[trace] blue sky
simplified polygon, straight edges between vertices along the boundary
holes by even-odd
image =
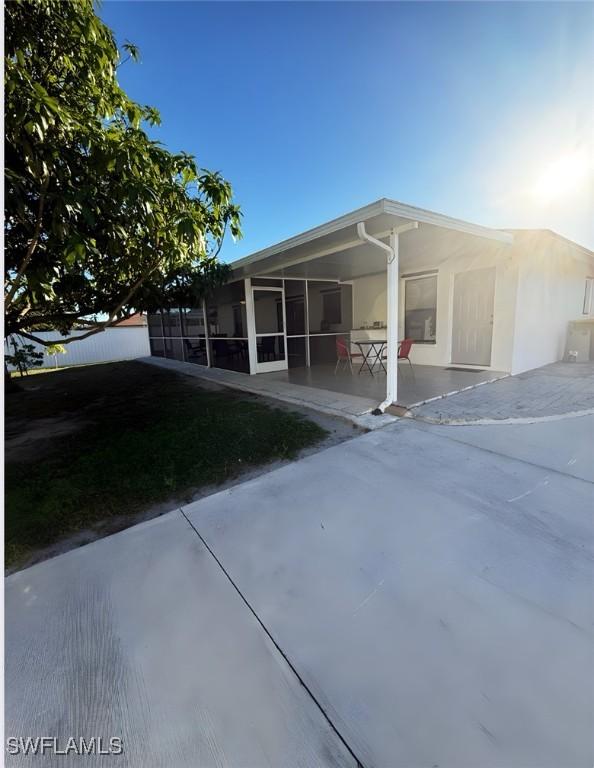
[[[244,240],[226,244],[222,255],[230,261],[383,196],[491,226],[549,227],[594,249],[594,4],[547,3],[157,2],[106,2],[99,12],[121,43],[127,38],[141,47],[142,62],[121,67],[120,82],[134,99],[158,107],[164,124],[154,133],[169,149],[193,152],[203,167],[220,170],[231,182],[244,213]]]

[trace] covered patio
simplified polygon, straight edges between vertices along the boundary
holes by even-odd
[[[397,406],[409,408],[506,376],[507,374],[490,370],[453,370],[435,366],[417,365],[411,370],[406,363],[399,363]],[[284,371],[263,374],[262,378],[309,388],[325,390],[366,399],[370,405],[370,411],[384,399],[386,390],[386,373],[377,373],[372,376],[365,372],[351,374],[349,370],[338,371],[335,375],[333,365],[319,364],[308,367],[291,368]]]
[[[298,385],[373,399],[379,412],[394,404],[409,407],[501,377],[510,367],[503,367],[499,347],[492,349],[494,318],[494,270],[483,267],[505,258],[511,239],[508,234],[384,199],[234,263],[234,277],[245,279],[251,371]],[[365,353],[371,343],[380,344],[375,350],[384,362],[372,373],[360,370],[361,358],[335,372],[338,348],[343,341],[351,353]],[[453,318],[452,295],[456,273],[472,272],[478,278],[467,289],[469,307],[465,318]],[[462,336],[465,344],[480,346],[483,329],[488,337],[488,347],[477,351],[484,356],[466,360],[455,345]],[[399,346],[404,338],[412,340],[411,366],[398,360]],[[262,309],[276,292],[277,300],[276,325]],[[490,309],[483,309],[490,302],[483,285],[491,280]],[[277,343],[273,355],[270,336],[274,331]]]
[[[149,316],[152,355],[227,371],[231,380],[251,379],[244,387],[256,390],[269,386],[300,388],[302,395],[314,390],[357,399],[357,409],[382,413],[393,405],[409,407],[500,377],[511,370],[511,348],[505,311],[498,314],[497,302],[508,307],[505,271],[511,235],[388,200],[383,199],[233,263],[232,279],[205,299],[202,306]],[[372,372],[359,372],[360,357],[334,371],[341,346],[351,354],[364,352],[376,343],[378,367]],[[398,361],[401,340],[412,342],[411,365]],[[464,302],[453,303],[454,291],[464,288]],[[470,281],[457,280],[470,274]],[[498,293],[495,299],[496,269]],[[464,356],[470,349],[476,356]]]

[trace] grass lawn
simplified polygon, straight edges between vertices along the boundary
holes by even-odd
[[[133,516],[160,502],[188,501],[199,488],[231,479],[245,468],[264,464],[276,459],[288,459],[325,437],[325,430],[300,415],[269,406],[248,395],[202,389],[195,381],[143,363],[127,362],[66,369],[19,380],[23,390],[6,396],[6,488],[5,507],[6,561],[8,566],[66,535],[120,515]]]

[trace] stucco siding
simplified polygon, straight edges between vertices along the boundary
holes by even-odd
[[[512,373],[516,374],[563,359],[569,322],[583,317],[582,312],[586,277],[594,275],[594,266],[578,247],[544,232],[517,233],[514,250],[518,252],[519,276],[516,325],[513,349]]]
[[[372,275],[353,280],[353,327],[357,329],[366,324],[371,324],[375,322],[380,322],[385,325],[387,321],[387,298],[386,289],[387,273]]]
[[[436,341],[435,345],[414,345],[414,361],[420,364],[445,366],[451,363],[453,320],[454,281],[456,274],[467,271],[495,267],[495,283],[491,361],[490,368],[500,371],[510,371],[512,360],[512,344],[515,315],[515,304],[517,285],[517,267],[509,247],[489,244],[485,244],[476,254],[448,259],[438,267]],[[401,314],[404,318],[404,287],[401,286],[402,303]]]
[[[434,265],[424,262],[423,274],[434,270],[437,276],[436,343],[414,344],[411,355],[412,363],[445,367],[452,364],[452,344],[455,276],[459,273],[493,267],[495,271],[491,364],[485,368],[512,373],[519,373],[562,359],[564,355],[568,323],[584,317],[582,311],[586,276],[594,276],[594,262],[583,249],[546,231],[516,231],[512,245],[477,240],[476,251],[459,253],[444,259],[437,252]],[[386,273],[381,273],[353,279],[353,329],[378,322],[384,325],[387,319]],[[406,271],[400,278],[399,299],[399,339],[404,337],[406,278],[418,273]]]
[[[451,257],[434,266],[437,278],[436,341],[432,344],[413,344],[411,362],[424,365],[446,366],[451,364],[454,277],[457,273],[475,269],[494,267],[496,271],[491,366],[493,370],[510,372],[512,367],[512,355],[518,273],[517,261],[511,246],[484,242],[475,253]],[[385,321],[387,316],[386,291],[386,275],[374,275],[353,281],[354,289],[354,327],[358,328],[363,322]],[[406,273],[400,280],[399,305],[399,338],[404,338],[405,296]],[[430,271],[432,267],[425,267],[424,271]]]

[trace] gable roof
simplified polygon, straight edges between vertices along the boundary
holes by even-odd
[[[339,249],[341,242],[352,247],[353,241],[359,241],[356,231],[356,224],[360,222],[370,223],[369,232],[376,237],[387,237],[390,229],[408,221],[416,221],[434,228],[440,228],[507,244],[513,243],[513,235],[509,232],[487,227],[406,204],[386,198],[381,198],[369,204],[277,243],[230,263],[230,265],[238,275],[248,275],[256,264],[290,251],[294,254],[304,254],[315,241],[334,250]]]

